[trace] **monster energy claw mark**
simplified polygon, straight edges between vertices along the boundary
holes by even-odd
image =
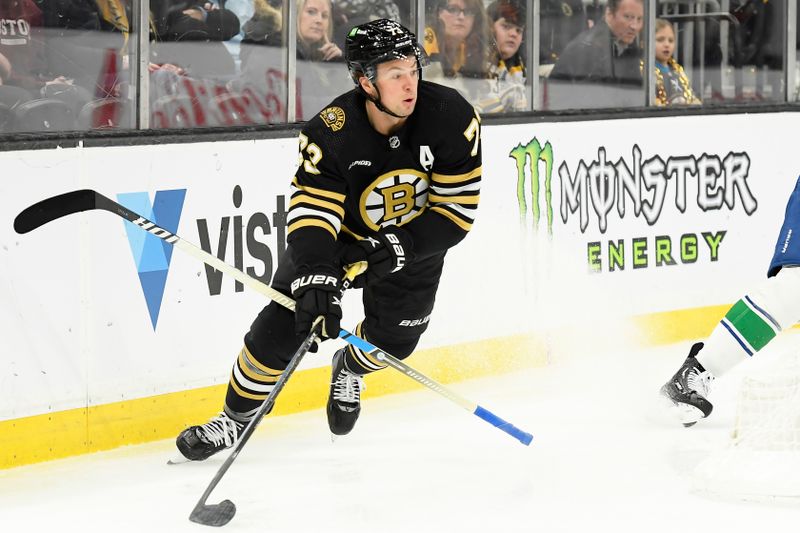
[[[544,195],[548,234],[552,234],[553,222],[552,195],[552,174],[554,158],[551,144],[547,142],[542,146],[537,139],[533,138],[527,145],[518,144],[508,155],[516,161],[517,173],[517,196],[521,219],[524,220],[527,216],[527,204],[525,192],[525,174],[526,162],[530,172],[531,189],[530,194],[534,228],[538,226],[541,214],[539,202],[540,188],[540,169],[539,162],[543,161],[545,165]]]

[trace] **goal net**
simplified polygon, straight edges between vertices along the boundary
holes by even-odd
[[[736,415],[731,437],[724,449],[714,452],[696,467],[693,480],[695,489],[701,492],[747,500],[796,499],[800,503],[800,350],[787,354],[761,354],[767,357],[778,356],[775,362],[744,377],[736,399]]]

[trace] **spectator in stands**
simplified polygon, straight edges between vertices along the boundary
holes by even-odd
[[[158,32],[158,37],[167,41],[227,41],[239,33],[240,27],[239,21],[235,14],[229,10],[220,8],[211,2],[195,2],[185,2],[161,3],[160,6],[167,5],[168,9],[157,19],[153,11],[153,21],[156,26],[161,28]]]
[[[526,16],[525,0],[495,0],[487,9],[488,18],[492,26],[493,42],[491,61],[489,65],[490,86],[490,94],[476,103],[476,107],[483,113],[509,112],[526,110],[528,106],[526,91],[526,71],[521,49],[523,41]]]
[[[357,20],[364,20],[368,21],[383,18],[397,21],[401,18],[400,10],[396,2],[392,0],[338,0],[337,6],[338,17],[342,18],[345,26],[349,29],[357,25]]]
[[[280,35],[282,28],[282,14],[280,6],[275,6],[266,0],[254,0],[253,4],[254,12],[251,18],[244,23],[242,27],[244,35],[242,42],[243,44],[252,43],[265,43],[269,37],[276,34]]]
[[[739,22],[742,41],[742,64],[755,66],[755,88],[752,98],[759,100],[782,100],[783,96],[784,32],[781,27],[785,25],[784,7],[778,2],[763,0],[734,0],[731,4],[731,12]],[[765,91],[765,82],[770,87],[769,96]]]
[[[343,56],[342,50],[332,41],[333,32],[332,15],[332,0],[297,0],[297,59],[311,61],[340,61]],[[270,5],[256,4],[256,13],[253,18],[260,17],[261,26],[257,29],[256,21],[246,23],[246,34],[242,44],[263,44],[269,46],[285,46],[285,33],[277,29],[270,34],[269,27],[273,25],[279,27],[276,15]],[[242,51],[243,60],[249,52]]]
[[[298,0],[298,22],[297,33],[298,59],[305,59],[313,61],[321,61],[342,60],[343,52],[339,46],[332,42],[333,29],[332,18],[332,0]]]
[[[337,0],[336,5],[334,32],[334,41],[341,46],[344,42],[347,34],[352,27],[371,21],[384,18],[400,22],[406,17],[401,17],[401,12],[396,2],[392,0]]]
[[[195,78],[231,78],[235,73],[235,64],[232,57],[222,42],[230,39],[240,32],[239,18],[230,10],[218,8],[215,4],[205,2],[191,4],[183,9],[167,11],[165,20],[160,24],[156,21],[156,27],[161,27],[156,42],[151,46],[152,62],[158,65],[174,65],[180,67],[186,74]]]
[[[51,30],[52,34],[64,36],[64,32],[52,31],[57,28],[68,30],[102,30],[98,6],[93,0],[39,0],[38,4],[43,14],[43,26]]]
[[[124,96],[128,86],[128,44],[131,31],[131,3],[127,0],[39,0],[47,33],[46,49],[49,66],[58,65],[65,75],[74,80],[75,84],[98,98],[117,97]]]
[[[0,45],[0,53],[3,57],[7,72],[3,78],[3,83],[24,88],[35,94],[45,85],[51,83],[71,83],[66,78],[54,75],[47,66],[43,37],[41,32],[43,23],[42,12],[33,0],[5,0],[0,3],[0,21],[2,21]]]
[[[568,98],[560,99],[557,104],[572,107],[643,105],[644,99],[639,90],[642,86],[643,55],[639,40],[644,18],[644,0],[608,0],[603,20],[599,21],[590,29],[581,33],[567,45],[550,74],[553,97],[560,91]]]
[[[656,82],[655,86],[656,102],[657,106],[696,104],[701,104],[700,100],[694,93],[689,80],[683,68],[673,57],[675,46],[675,33],[672,24],[664,19],[657,19],[655,29],[656,44],[655,49],[655,66]]]
[[[540,65],[551,65],[555,64],[566,45],[579,34],[589,28],[584,4],[584,0],[542,0],[540,14]]]
[[[331,0],[297,0],[296,82],[295,117],[299,120],[310,118],[303,115],[303,109],[315,109],[327,103],[331,97],[347,89],[349,81],[333,63],[344,60],[341,48],[332,41],[333,31],[333,8]],[[240,56],[242,60],[241,75],[230,87],[238,92],[249,90],[268,105],[282,109],[279,114],[284,115],[288,98],[285,89],[287,75],[284,50],[289,31],[269,31],[271,26],[277,24],[277,17],[268,14],[270,10],[257,7],[254,17],[262,18],[259,31],[252,31],[257,26],[246,23],[246,34],[241,47]]]
[[[432,63],[440,65],[444,77],[488,78],[487,70],[490,33],[486,12],[480,0],[436,0],[432,23],[425,31],[424,47]]]

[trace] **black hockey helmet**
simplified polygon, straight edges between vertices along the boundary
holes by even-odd
[[[416,56],[419,69],[426,63],[426,58],[416,38],[415,34],[397,22],[387,19],[378,19],[353,27],[347,35],[345,45],[345,56],[349,72],[354,82],[358,85],[359,75],[364,75],[374,83],[377,72],[377,64],[410,56]]]

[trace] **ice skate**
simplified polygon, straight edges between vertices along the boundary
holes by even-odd
[[[709,416],[714,406],[707,399],[710,389],[710,384],[714,377],[700,365],[696,358],[704,343],[697,343],[692,346],[689,355],[675,375],[661,387],[660,393],[672,402],[682,423],[687,427],[694,425],[699,420]]]
[[[192,461],[202,461],[224,449],[234,446],[247,424],[231,419],[226,413],[223,412],[203,425],[189,427],[180,433],[176,440],[177,448],[186,459]]]
[[[336,436],[348,434],[353,428],[360,414],[360,392],[366,388],[362,376],[352,373],[345,368],[345,348],[339,350],[334,354],[332,362],[332,375],[330,393],[327,405],[327,414],[330,431]]]

